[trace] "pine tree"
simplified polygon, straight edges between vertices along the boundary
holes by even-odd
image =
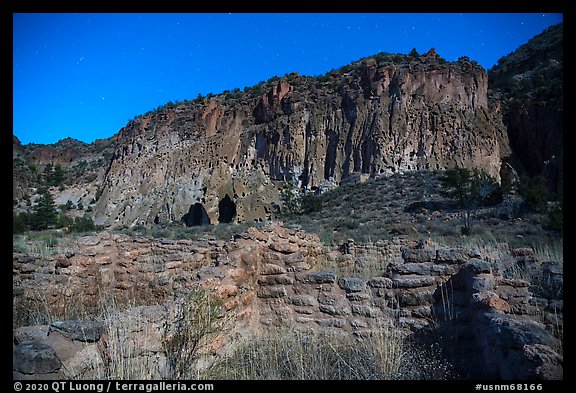
[[[31,221],[32,230],[42,230],[47,229],[58,224],[58,215],[53,197],[47,189],[44,188],[40,190],[40,197],[33,209],[33,213]]]
[[[501,202],[502,198],[502,189],[495,179],[486,173],[477,169],[471,170],[460,167],[456,167],[451,169],[446,170],[440,180],[441,187],[440,194],[455,201],[458,208],[463,210],[464,220],[463,234],[469,235],[472,228],[472,210],[482,206],[492,205]]]
[[[54,168],[54,170],[52,174],[51,179],[50,185],[55,186],[61,186],[64,181],[64,171],[61,165],[57,164]]]
[[[29,215],[27,213],[23,213],[17,214],[13,213],[13,234],[17,234],[22,233],[28,230],[28,226],[27,223],[29,219]]]
[[[51,184],[53,169],[53,165],[50,163],[49,163],[45,166],[42,177],[43,182],[46,186],[50,186]]]

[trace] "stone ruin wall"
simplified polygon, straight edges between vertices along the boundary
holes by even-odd
[[[90,312],[104,295],[113,297],[118,307],[132,306],[105,321],[68,320],[40,326],[14,327],[14,379],[93,378],[100,376],[94,371],[106,361],[106,351],[115,341],[128,343],[127,357],[149,373],[148,378],[167,377],[169,366],[162,340],[176,318],[179,302],[196,287],[207,288],[220,298],[229,314],[234,316],[234,328],[226,337],[236,334],[246,336],[273,326],[287,326],[297,329],[331,329],[359,337],[379,327],[393,325],[416,331],[451,329],[457,331],[465,344],[477,350],[477,361],[489,378],[520,379],[562,379],[562,360],[559,341],[550,334],[543,323],[562,316],[561,301],[536,298],[530,293],[527,281],[503,278],[495,269],[494,265],[461,248],[443,248],[428,242],[412,243],[405,241],[381,242],[371,245],[355,245],[349,242],[332,251],[323,247],[316,236],[274,225],[261,229],[252,228],[228,241],[205,241],[152,239],[105,232],[67,244],[62,254],[40,261],[29,255],[13,253],[14,308],[31,308],[40,304],[54,315],[61,315],[74,309]],[[382,258],[381,270],[370,276],[346,274],[346,264],[361,262],[368,256]],[[215,353],[226,346],[226,338],[222,336],[214,346]],[[529,257],[529,250],[516,252],[518,259]]]

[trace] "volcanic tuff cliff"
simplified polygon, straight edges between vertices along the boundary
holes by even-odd
[[[520,174],[531,176],[543,175],[547,181],[549,190],[557,197],[562,194],[563,171],[563,23],[549,28],[526,43],[510,54],[501,58],[489,72],[490,88],[494,93],[494,99],[499,101],[503,111],[503,121],[508,130],[511,147],[514,153],[511,162]]]
[[[357,172],[378,176],[404,171],[444,169],[456,165],[481,168],[498,178],[502,159],[510,155],[506,131],[498,112],[489,107],[487,74],[483,68],[463,57],[457,62],[446,62],[431,49],[427,54],[409,56],[380,54],[354,63],[320,77],[305,77],[294,73],[281,78],[273,78],[252,88],[170,105],[134,119],[117,134],[116,150],[103,183],[103,193],[96,206],[96,223],[133,225],[183,220],[188,225],[223,222],[258,220],[273,217],[281,181],[289,180],[306,189],[314,189],[327,181],[338,184]]]

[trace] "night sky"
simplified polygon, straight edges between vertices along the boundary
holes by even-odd
[[[256,84],[273,76],[296,72],[305,75],[319,75],[359,59],[381,52],[406,54],[414,47],[421,54],[434,47],[439,55],[452,62],[465,55],[478,62],[488,71],[498,60],[550,26],[563,21],[563,14],[429,14],[136,14],[48,14],[13,14],[13,133],[24,143],[51,143],[69,137],[88,142],[112,136],[131,119],[168,102],[195,98],[200,94],[217,93]]]

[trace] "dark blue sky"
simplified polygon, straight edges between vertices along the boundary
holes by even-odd
[[[318,75],[378,52],[407,53],[414,47],[422,54],[434,46],[438,54],[450,61],[464,55],[476,60],[488,70],[499,58],[511,52],[547,27],[563,21],[562,14],[291,14],[13,14],[13,133],[24,143],[53,143],[68,136],[87,142],[113,135],[132,118],[167,102],[196,98],[199,94],[216,93],[252,85],[276,75],[280,76],[295,71],[305,75]]]

